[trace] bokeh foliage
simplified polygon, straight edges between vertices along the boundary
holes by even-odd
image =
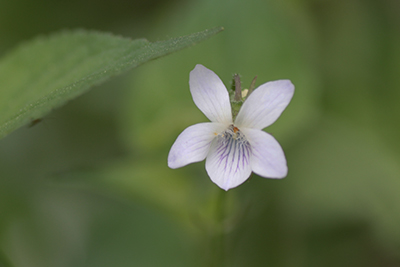
[[[34,127],[24,127],[0,141],[0,260],[12,262],[16,266],[195,266],[208,256],[204,243],[214,230],[216,208],[213,204],[218,190],[205,174],[204,163],[197,163],[178,170],[170,170],[166,165],[167,152],[178,134],[186,127],[206,119],[192,102],[188,87],[189,72],[199,63],[215,71],[228,87],[233,73],[241,73],[244,88],[257,74],[259,83],[288,77],[296,85],[293,101],[277,122],[266,130],[274,135],[284,148],[288,160],[289,176],[282,180],[263,179],[255,175],[243,185],[227,192],[229,216],[226,253],[229,266],[400,266],[400,146],[398,141],[400,109],[398,104],[400,83],[400,7],[397,1],[388,0],[306,1],[229,1],[225,0],[151,1],[146,5],[138,1],[72,1],[57,5],[52,1],[43,0],[34,5],[35,12],[28,12],[31,1],[0,2],[1,55],[22,40],[62,28],[78,27],[109,31],[134,38],[144,37],[156,41],[222,25],[226,31],[194,47],[144,65],[123,76],[106,83],[55,111]]]

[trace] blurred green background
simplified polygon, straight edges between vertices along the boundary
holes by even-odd
[[[146,1],[108,0],[58,1],[0,0],[0,56],[18,44],[35,36],[67,28],[96,29],[134,38],[144,37],[156,41],[224,25],[225,31],[198,45],[146,64],[91,91],[50,114],[34,127],[23,127],[0,141],[0,266],[36,267],[131,266],[207,266],[213,251],[211,243],[218,227],[219,217],[215,202],[220,189],[207,178],[203,162],[172,171],[166,165],[169,150],[176,137],[186,126],[207,120],[192,102],[188,85],[189,72],[200,63],[216,72],[228,87],[233,73],[240,73],[245,88],[257,74],[258,84],[277,79],[291,79],[297,88],[293,100],[277,122],[265,130],[273,134],[283,147],[288,160],[289,174],[284,180],[263,179],[254,175],[246,183],[226,193],[224,254],[227,266],[400,266],[400,70],[400,2],[396,0],[292,0],[276,1],[194,0]]]

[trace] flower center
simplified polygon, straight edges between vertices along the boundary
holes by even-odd
[[[227,129],[220,134],[218,135],[226,140],[228,140],[232,139],[236,142],[242,143],[246,145],[248,145],[248,142],[245,136],[240,130],[240,129],[235,126],[232,123]]]

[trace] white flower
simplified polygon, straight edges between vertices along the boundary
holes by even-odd
[[[268,178],[284,178],[287,174],[287,166],[284,153],[280,145],[270,134],[261,130],[272,124],[280,115],[289,103],[294,93],[294,85],[288,80],[279,80],[265,83],[252,92],[243,104],[234,122],[233,123],[229,94],[223,83],[215,73],[201,65],[197,65],[190,73],[190,89],[194,102],[211,122],[201,123],[188,127],[180,134],[170,150],[168,158],[168,166],[173,169],[206,159],[206,170],[212,181],[224,190],[228,190],[241,184],[248,179],[252,171],[260,176]]]

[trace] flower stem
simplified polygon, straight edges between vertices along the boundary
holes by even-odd
[[[226,265],[226,239],[225,241],[226,233],[225,225],[226,213],[226,192],[222,190],[217,190],[219,191],[216,199],[215,212],[215,221],[214,228],[212,232],[211,240],[211,244],[210,248],[212,249],[211,254],[212,255],[211,260],[212,261],[209,266],[215,266],[222,267]]]

